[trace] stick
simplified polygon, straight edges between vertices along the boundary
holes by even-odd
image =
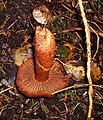
[[[93,57],[94,60],[98,52],[99,48],[99,36],[95,30],[91,27],[89,28],[96,34],[97,38],[97,48],[95,53]]]
[[[75,84],[75,85],[62,89],[58,91],[52,93],[52,95],[56,94],[60,92],[62,92],[68,90],[77,88],[86,87],[89,85],[87,84]]]
[[[80,8],[82,18],[84,23],[86,36],[87,50],[87,75],[88,83],[91,84],[92,84],[91,73],[91,47],[90,36],[90,32],[89,25],[88,25],[84,10],[82,3],[82,0],[78,0]],[[91,86],[89,86],[88,94],[89,96],[89,106],[87,119],[91,119],[93,106],[93,97],[92,99],[93,91],[93,87]]]
[[[99,85],[91,84],[73,84],[75,85],[71,86],[65,88],[52,93],[52,95],[55,95],[56,94],[67,90],[80,88],[91,86],[103,89],[103,85]]]
[[[13,88],[14,88],[14,86],[10,86],[10,87],[0,92],[0,94],[1,94]]]

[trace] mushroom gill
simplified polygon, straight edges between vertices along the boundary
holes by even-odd
[[[62,65],[58,62],[54,60],[55,51],[56,49],[56,45],[53,34],[46,28],[42,28],[39,26],[37,26],[36,30],[34,43],[35,51],[35,59],[34,61],[33,57],[28,58],[19,68],[17,76],[16,83],[17,86],[19,91],[23,94],[28,97],[51,97],[52,93],[61,89],[67,86],[68,82],[68,77],[64,76],[64,73]]]

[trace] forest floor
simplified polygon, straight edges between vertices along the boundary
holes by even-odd
[[[87,119],[89,103],[88,96],[88,87],[84,85],[83,87],[77,88],[72,89],[63,91],[56,94],[51,98],[28,98],[22,95],[17,89],[15,82],[17,73],[19,66],[15,58],[15,51],[22,48],[25,44],[30,43],[32,46],[35,34],[35,30],[36,26],[43,26],[34,19],[32,13],[33,9],[42,5],[45,4],[48,9],[52,15],[52,21],[50,17],[49,24],[45,25],[55,36],[55,38],[58,48],[56,55],[61,61],[65,62],[69,61],[73,61],[73,60],[82,62],[86,73],[86,63],[87,59],[86,52],[86,41],[84,27],[82,19],[80,13],[80,9],[75,0],[66,2],[62,1],[54,0],[54,2],[48,3],[37,0],[0,0],[0,120],[85,120]],[[92,117],[95,120],[103,120],[103,60],[103,0],[94,0],[94,3],[84,2],[84,6],[89,25],[93,28],[91,35],[92,57],[93,62],[92,71],[92,78],[94,86],[93,88],[94,93],[93,98],[93,104]],[[85,76],[83,80],[79,75],[77,80],[71,77],[68,83],[68,87],[77,84],[89,84]],[[22,51],[21,49],[22,55],[18,59],[24,55],[26,51]],[[79,62],[74,66],[78,66]],[[99,40],[99,47],[97,45]]]

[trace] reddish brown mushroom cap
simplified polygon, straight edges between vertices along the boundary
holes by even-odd
[[[50,70],[49,75],[49,77],[47,81],[43,82],[39,82],[35,79],[34,66],[33,58],[28,58],[28,60],[24,62],[21,66],[18,71],[16,83],[17,86],[19,91],[23,94],[29,97],[51,97],[52,93],[61,89],[67,86],[68,82],[68,78],[64,76],[63,75],[63,70],[62,72],[63,68],[62,67],[58,62],[54,61],[54,63]]]

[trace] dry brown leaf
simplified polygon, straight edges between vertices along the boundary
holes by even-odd
[[[80,63],[79,62],[81,61],[75,61],[77,60],[73,61],[69,61],[65,63],[61,61],[57,58],[55,59],[58,60],[63,66],[67,74],[71,74],[74,76],[72,78],[77,81],[80,81],[84,79],[85,77],[85,70],[84,66]],[[81,65],[80,66],[80,64],[81,64]]]
[[[92,61],[91,66],[91,70],[94,81],[97,81],[101,79],[102,78],[102,74],[100,68],[97,64]]]
[[[19,48],[15,51],[14,60],[16,65],[19,66],[29,57],[32,55],[31,48],[30,50],[31,44],[26,44],[28,45],[24,45],[24,46]]]
[[[43,5],[39,6],[39,7],[34,9],[33,12],[33,16],[35,20],[39,23],[43,24],[47,24],[49,20],[50,21],[52,18],[52,17],[49,10],[45,5]]]

